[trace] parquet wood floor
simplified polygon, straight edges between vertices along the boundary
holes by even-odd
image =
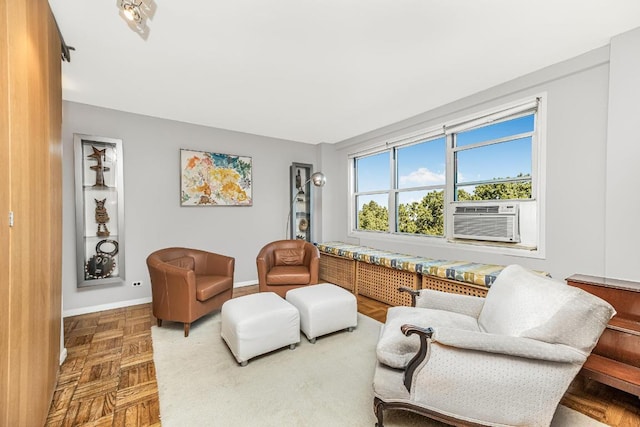
[[[61,367],[56,389],[52,401],[46,426],[92,426],[96,427],[117,426],[160,426],[159,402],[151,338],[151,325],[156,323],[149,304],[135,306],[65,318],[64,323],[65,346],[69,355]],[[640,399],[631,395],[601,384],[578,377],[572,384],[562,400],[563,404],[611,426],[622,427],[640,427]],[[359,295],[358,300],[358,311],[381,322],[385,322],[388,305]],[[257,286],[234,289],[234,297],[257,292]]]
[[[64,323],[65,346],[69,354],[61,367],[46,426],[160,426],[158,395],[151,339],[151,326],[153,318],[150,304],[136,306],[65,318]]]

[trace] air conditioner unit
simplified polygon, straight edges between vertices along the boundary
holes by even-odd
[[[453,237],[460,239],[468,239],[488,241],[520,243],[519,226],[519,217],[518,213],[519,207],[517,203],[509,203],[507,204],[484,205],[472,204],[459,204],[455,206],[455,210],[453,214]]]

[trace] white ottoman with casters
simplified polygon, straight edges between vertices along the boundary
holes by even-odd
[[[221,336],[227,344],[237,361],[244,367],[250,358],[287,346],[293,349],[300,340],[300,325],[298,309],[273,292],[262,292],[228,300],[221,306]]]
[[[351,331],[357,326],[357,301],[355,296],[350,292],[338,286],[327,283],[311,285],[290,290],[286,293],[286,300],[298,309],[300,316],[300,327],[311,343],[315,343],[317,337],[344,329]]]

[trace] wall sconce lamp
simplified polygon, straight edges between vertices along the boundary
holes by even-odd
[[[315,187],[323,187],[326,183],[326,176],[321,172],[315,172],[304,183],[295,183],[298,190],[292,197],[290,201],[289,207],[289,211],[287,221],[285,233],[285,238],[288,238],[289,229],[289,225],[292,217],[293,208],[293,204],[296,202],[299,195],[304,195],[304,187],[311,181]]]
[[[117,0],[117,4],[120,11],[120,16],[127,22],[128,26],[142,38],[146,40],[149,33],[149,28],[147,25],[146,21],[152,19],[156,9],[156,5],[154,0]]]

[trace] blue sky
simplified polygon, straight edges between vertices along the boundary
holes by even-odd
[[[495,144],[458,153],[458,182],[466,182],[508,177],[515,177],[520,173],[531,174],[531,138],[529,137],[507,143]],[[428,142],[398,149],[398,188],[406,188],[433,185],[445,185],[445,137]],[[532,131],[534,127],[534,114],[490,125],[457,134],[457,146],[463,146],[516,134]],[[388,190],[390,186],[389,178],[390,174],[389,153],[386,152],[358,159],[358,192],[381,190]]]

